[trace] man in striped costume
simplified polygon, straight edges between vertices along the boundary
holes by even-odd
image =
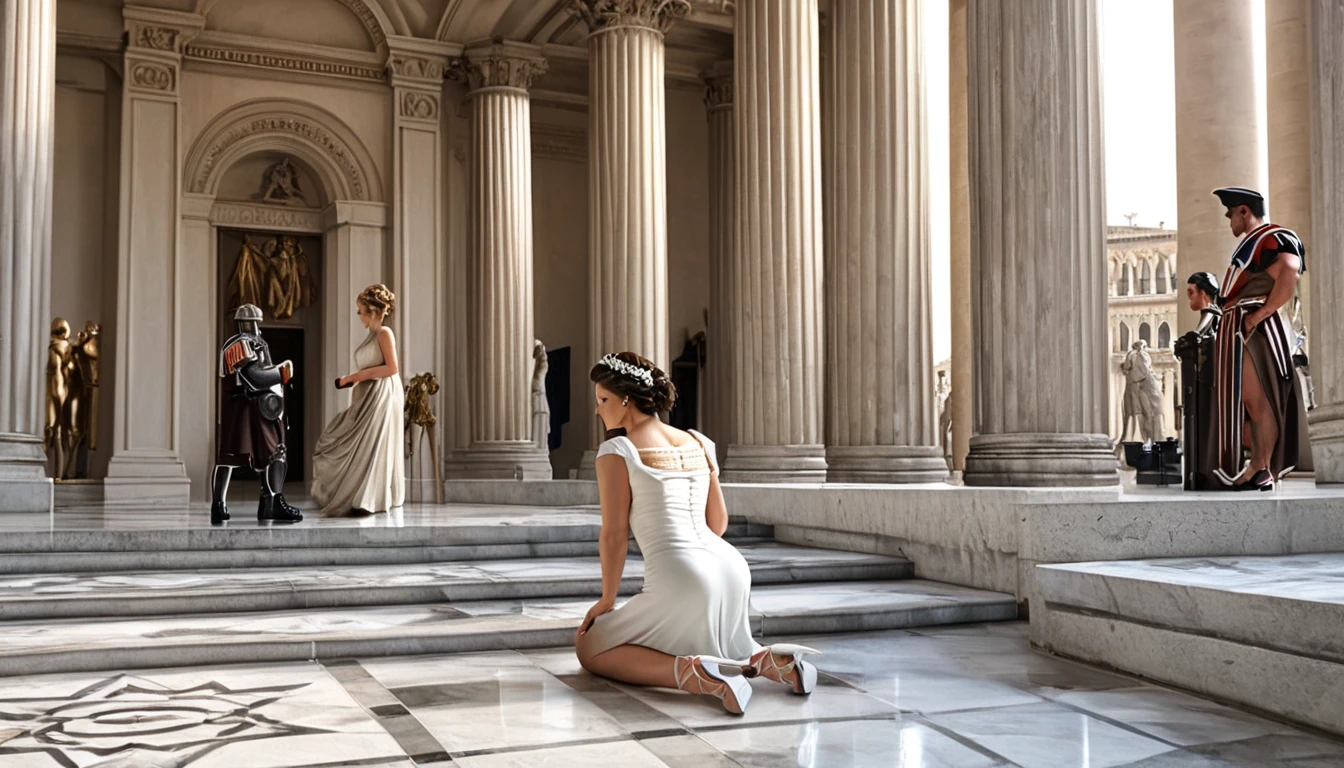
[[[1296,384],[1289,329],[1278,310],[1292,300],[1299,277],[1305,270],[1304,247],[1296,232],[1265,221],[1265,199],[1258,191],[1228,186],[1213,191],[1226,208],[1232,234],[1241,237],[1222,282],[1219,298],[1223,310],[1214,345],[1214,418],[1217,459],[1214,473],[1220,481],[1239,490],[1269,490],[1297,465],[1302,406]],[[1250,447],[1250,463],[1243,463],[1243,446]]]

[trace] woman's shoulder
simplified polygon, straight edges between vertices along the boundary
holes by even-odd
[[[387,326],[381,326],[376,333],[379,338],[394,338],[393,330]]]

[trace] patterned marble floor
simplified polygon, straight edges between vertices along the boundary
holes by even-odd
[[[708,700],[675,692],[614,685],[581,671],[569,649],[142,671],[0,679],[0,766],[299,768],[358,766],[501,768],[541,766],[715,768],[731,766],[1027,766],[1129,766],[1344,766],[1344,744],[1198,698],[1029,651],[1023,623],[798,638],[823,650],[821,683],[810,698],[799,698],[761,682],[745,717],[726,716]]]

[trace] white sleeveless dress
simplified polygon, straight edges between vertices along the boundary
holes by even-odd
[[[752,638],[749,621],[751,575],[747,563],[736,549],[709,529],[705,515],[711,475],[718,472],[713,441],[692,430],[704,458],[695,454],[696,445],[681,449],[656,449],[664,459],[654,463],[675,468],[663,469],[646,465],[635,445],[623,435],[603,442],[597,456],[618,455],[625,459],[631,491],[630,526],[645,562],[643,589],[619,608],[596,619],[590,633],[596,654],[624,644],[640,645],[675,656],[707,655],[745,663],[761,646]]]

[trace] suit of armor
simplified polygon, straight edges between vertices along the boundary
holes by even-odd
[[[297,522],[303,519],[301,512],[287,503],[283,497],[286,463],[284,407],[284,386],[293,376],[293,365],[289,360],[276,364],[272,361],[269,348],[261,336],[258,325],[262,318],[260,308],[246,303],[234,312],[239,332],[224,343],[220,353],[219,370],[222,386],[217,434],[217,461],[213,479],[211,523],[218,526],[230,517],[226,499],[233,468],[246,465],[261,474],[262,484],[257,520],[280,522]]]

